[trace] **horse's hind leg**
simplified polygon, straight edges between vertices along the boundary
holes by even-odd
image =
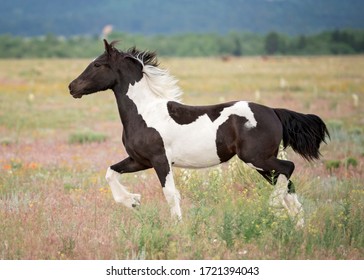
[[[282,206],[286,209],[289,215],[296,220],[297,224],[296,223],[297,227],[302,227],[304,224],[304,214],[302,204],[298,201],[297,194],[294,192],[292,184],[294,184],[291,181],[286,179],[284,175],[280,174],[278,177],[278,179],[270,198],[270,205],[274,208],[278,208]]]
[[[147,167],[133,160],[133,159],[129,157],[116,164],[109,167],[106,173],[105,177],[110,186],[114,199],[117,203],[121,203],[129,208],[134,208],[140,205],[141,194],[135,194],[129,193],[125,187],[120,183],[118,179],[121,174],[135,172],[149,168]]]
[[[274,190],[270,198],[270,205],[275,208],[279,208],[283,206],[287,210],[289,215],[297,220],[297,226],[303,226],[304,221],[303,218],[303,211],[301,203],[298,200],[297,196],[294,191],[293,183],[289,180],[294,170],[294,166],[293,162],[277,159],[276,157],[272,157],[267,160],[254,161],[252,164],[263,177],[268,180],[271,184],[275,185]]]

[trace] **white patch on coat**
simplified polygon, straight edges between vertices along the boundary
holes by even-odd
[[[152,93],[150,87],[150,80],[143,78],[139,82],[129,86],[127,96],[136,104],[138,112],[142,117],[148,126],[157,130],[162,137],[168,158],[174,163],[174,166],[192,168],[201,168],[213,166],[220,163],[220,158],[218,157],[216,145],[216,137],[219,126],[228,120],[229,116],[234,115],[245,117],[248,120],[243,125],[249,129],[256,127],[257,123],[251,110],[248,102],[243,101],[235,102],[232,106],[224,108],[219,116],[215,121],[211,121],[207,114],[202,115],[193,122],[188,124],[181,125],[177,123],[170,117],[167,106],[169,100],[165,98],[159,97]]]
[[[214,122],[215,126],[217,126],[217,128],[222,124],[228,119],[230,115],[235,115],[247,118],[247,122],[243,125],[248,128],[252,128],[256,127],[257,123],[254,117],[254,115],[249,106],[248,102],[244,101],[240,101],[235,103],[232,106],[224,108],[220,115]]]

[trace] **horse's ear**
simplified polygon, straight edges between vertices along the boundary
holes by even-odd
[[[106,39],[102,40],[104,41],[105,51],[110,55],[112,51],[112,45],[108,43]]]

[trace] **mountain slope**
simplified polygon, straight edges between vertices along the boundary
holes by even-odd
[[[364,18],[361,13],[364,9],[364,1],[360,0],[229,0],[222,1],[214,0],[197,1],[193,0],[173,1],[151,0],[147,1],[143,0],[122,1],[118,0],[81,0],[77,1],[69,0],[56,0],[52,1],[42,0],[25,1],[21,0],[3,0],[0,5],[0,34],[7,34],[29,36],[51,33],[60,35],[99,34],[103,27],[108,24],[113,25],[116,30],[130,33],[153,34],[164,34],[198,32],[206,32],[225,33],[232,30],[264,33],[274,30],[288,34],[307,33],[312,33],[328,29],[345,28],[364,28]]]

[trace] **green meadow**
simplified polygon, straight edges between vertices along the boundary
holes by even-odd
[[[115,203],[104,176],[107,168],[127,156],[121,141],[122,128],[112,91],[96,93],[78,100],[71,98],[67,86],[88,64],[90,60],[62,59],[0,60],[0,259],[251,259],[364,259],[364,56],[318,56],[312,57],[173,58],[160,57],[161,67],[166,68],[177,78],[184,93],[183,102],[189,104],[210,104],[233,100],[249,100],[273,107],[281,107],[305,113],[317,114],[327,123],[332,139],[321,147],[322,159],[309,164],[289,148],[286,156],[297,165],[293,177],[297,194],[305,209],[305,226],[299,229],[284,211],[277,212],[269,207],[269,198],[273,189],[258,173],[235,158],[225,164],[210,169],[196,170],[175,169],[175,181],[182,198],[183,221],[178,223],[170,218],[170,213],[154,170],[122,175],[121,179],[131,192],[142,194],[141,207],[137,210],[130,210]]]

